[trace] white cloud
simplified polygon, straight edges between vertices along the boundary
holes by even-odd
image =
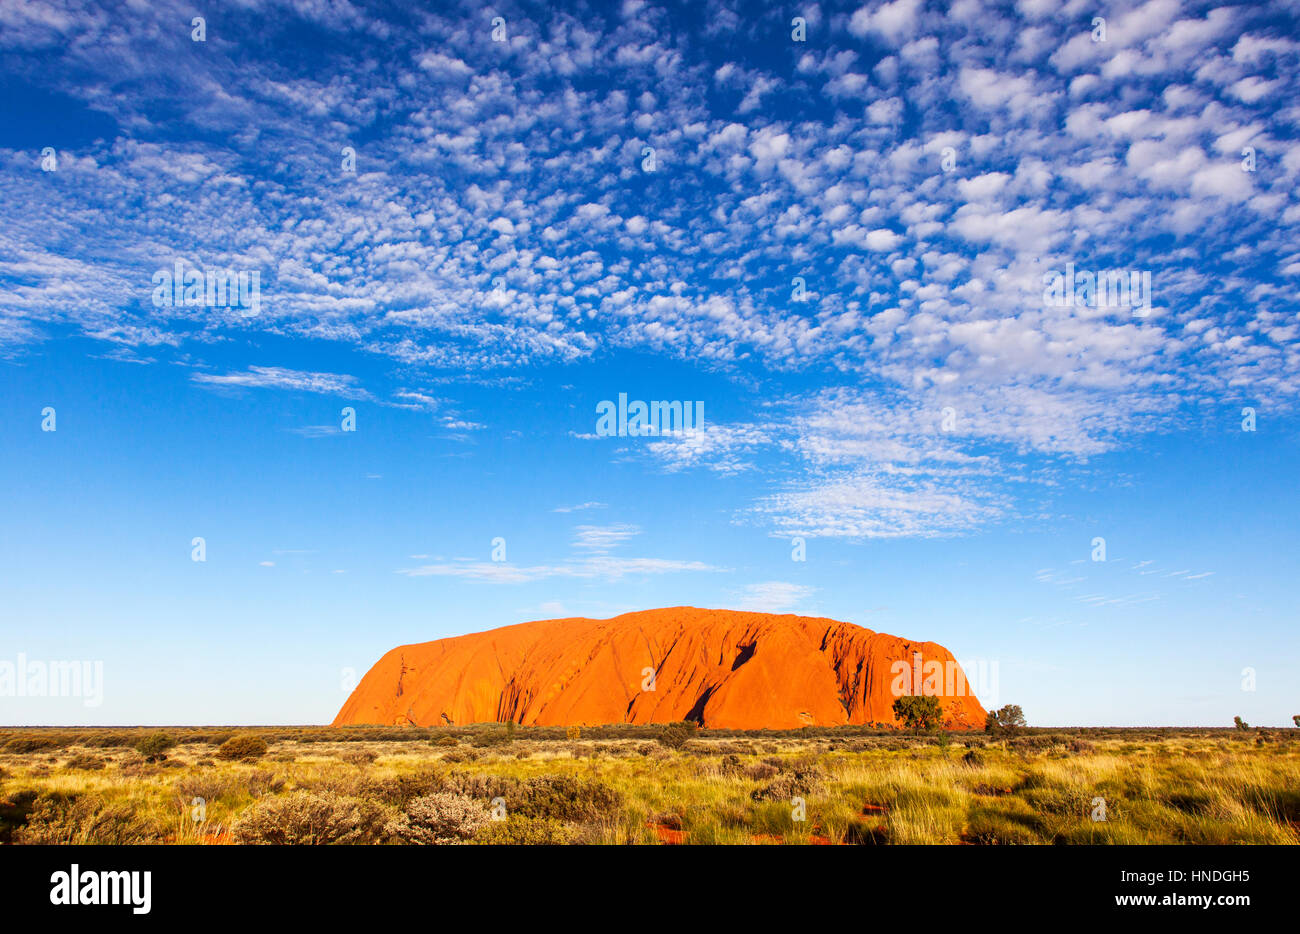
[[[606,526],[581,525],[575,528],[575,539],[573,544],[575,548],[594,553],[603,554],[641,533],[640,527],[628,524],[615,524]]]
[[[472,73],[472,69],[464,62],[458,58],[435,51],[430,51],[421,56],[418,63],[421,68],[427,71],[446,76],[464,76]]]
[[[768,581],[749,585],[737,594],[737,609],[746,611],[780,613],[794,609],[815,592],[816,588],[787,582]]]
[[[329,394],[343,394],[358,395],[357,380],[351,376],[326,373],[303,372],[279,367],[253,366],[243,372],[220,374],[198,372],[192,375],[192,380],[203,385],[222,387],[255,388],[271,388]]]
[[[558,513],[567,513],[571,512],[597,508],[605,508],[608,504],[592,501],[574,505],[557,507],[552,511]]]
[[[611,582],[635,575],[658,575],[685,572],[718,572],[725,569],[697,561],[650,558],[619,558],[598,555],[554,565],[521,566],[503,562],[475,562],[464,560],[441,564],[432,564],[399,570],[398,573],[411,577],[443,576],[461,578],[480,582],[518,584],[557,578],[587,579]]]
[[[863,36],[874,32],[896,44],[900,44],[901,40],[911,35],[915,27],[922,5],[921,0],[892,0],[875,8],[863,7],[857,10],[850,19],[849,28],[850,32],[857,36]]]

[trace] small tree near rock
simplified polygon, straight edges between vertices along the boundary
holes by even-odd
[[[991,734],[1012,733],[1027,726],[1026,720],[1020,705],[1006,705],[996,711],[989,711],[986,719],[985,732]]]
[[[656,738],[659,743],[670,749],[680,749],[694,735],[698,728],[698,724],[690,721],[669,723],[661,730]]]
[[[1234,725],[1237,730],[1247,730],[1250,728],[1248,723],[1239,716],[1234,716]]]
[[[942,709],[938,698],[931,696],[909,695],[895,699],[893,706],[893,711],[896,717],[903,722],[907,729],[918,732],[929,732],[938,728],[942,721]]]

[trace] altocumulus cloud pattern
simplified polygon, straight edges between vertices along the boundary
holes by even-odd
[[[1111,4],[956,2],[944,10],[899,0],[876,6],[701,4],[671,12],[651,4],[545,7],[457,5],[426,12],[340,3],[250,3],[211,11],[203,44],[191,39],[191,7],[164,3],[137,9],[35,2],[5,6],[0,37],[14,82],[38,86],[85,141],[60,153],[57,173],[34,172],[35,150],[4,152],[0,338],[11,352],[63,326],[113,345],[121,355],[168,354],[253,331],[345,342],[392,361],[394,374],[416,365],[500,373],[529,364],[640,349],[743,370],[817,372],[819,386],[780,398],[764,418],[716,424],[703,436],[648,445],[666,464],[738,471],[759,454],[796,458],[825,477],[817,486],[757,504],[783,530],[860,537],[966,528],[1011,508],[994,481],[1019,454],[1084,455],[1106,450],[1131,435],[1202,417],[1205,403],[1228,392],[1285,405],[1297,394],[1297,111],[1293,103],[1299,50],[1287,10],[1160,1],[1114,6],[1100,42],[1091,21]],[[177,253],[191,263],[261,271],[262,314],[241,321],[152,306],[150,275]],[[1145,318],[1044,305],[1044,275],[1067,265],[1151,272],[1153,305]],[[203,383],[348,388],[348,376],[266,368],[194,374]],[[367,388],[389,404],[421,405],[428,386]],[[959,413],[960,434],[937,433],[944,407]],[[340,170],[344,146],[355,149],[355,175]],[[492,41],[492,18],[500,16],[506,41]],[[1256,152],[1257,171],[1242,169],[1245,149]],[[794,12],[804,19],[805,41],[795,41]]]

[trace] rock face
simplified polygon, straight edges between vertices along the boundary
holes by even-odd
[[[902,694],[939,695],[948,729],[982,728],[986,715],[949,651],[936,643],[912,641],[825,618],[677,607],[636,612],[605,620],[574,618],[532,622],[392,649],[364,677],[335,718],[334,724],[437,725],[511,720],[522,725],[593,725],[693,720],[708,728],[786,729],[812,725],[895,723],[892,701]]]

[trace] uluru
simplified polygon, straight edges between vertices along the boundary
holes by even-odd
[[[439,725],[510,721],[527,726],[642,724],[692,720],[707,728],[772,729],[897,722],[891,706],[899,694],[938,695],[946,729],[982,728],[986,715],[950,651],[938,644],[901,638],[833,619],[687,607],[675,607],[634,612],[608,619],[571,618],[536,621],[391,649],[367,672],[334,719],[334,725],[381,724]]]

